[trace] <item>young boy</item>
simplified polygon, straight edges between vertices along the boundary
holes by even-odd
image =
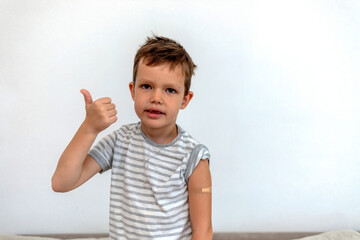
[[[110,98],[103,98],[93,101],[89,92],[83,88],[81,91],[85,98],[86,118],[61,156],[52,180],[53,191],[66,192],[77,188],[97,173],[112,169],[110,201],[110,239],[212,239],[211,206],[211,177],[209,167],[209,153],[207,148],[194,139],[175,122],[180,109],[185,109],[193,96],[193,92],[189,91],[192,76],[196,66],[184,48],[172,39],[155,36],[147,39],[146,43],[138,50],[134,60],[133,79],[129,86],[137,115],[141,122],[125,125],[121,127],[101,140],[90,150],[97,135],[117,120],[115,107]]]

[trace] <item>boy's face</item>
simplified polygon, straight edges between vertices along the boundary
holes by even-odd
[[[129,85],[132,97],[134,101],[136,114],[141,120],[143,130],[157,130],[172,131],[175,127],[177,116],[180,109],[184,109],[192,98],[193,94],[191,91],[184,97],[185,88],[184,84],[185,78],[179,65],[175,69],[170,70],[169,64],[163,64],[155,66],[147,66],[141,59],[138,66],[137,74],[135,83],[131,82]]]

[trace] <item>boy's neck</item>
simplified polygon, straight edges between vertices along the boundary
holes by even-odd
[[[149,128],[141,124],[141,127],[142,131],[146,136],[148,138],[152,141],[156,143],[161,145],[165,145],[170,143],[176,138],[178,134],[178,130],[176,124],[174,124],[174,125],[164,129],[159,129]]]

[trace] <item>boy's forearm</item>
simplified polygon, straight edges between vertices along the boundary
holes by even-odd
[[[84,122],[79,128],[73,138],[64,151],[60,158],[56,169],[54,174],[52,178],[52,186],[55,191],[70,191],[77,182],[80,176],[83,164],[88,152],[92,145],[95,140],[98,133],[91,130]]]

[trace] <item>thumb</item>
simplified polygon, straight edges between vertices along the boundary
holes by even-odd
[[[93,103],[92,97],[91,96],[89,92],[85,89],[81,89],[81,91],[79,91],[83,94],[84,98],[85,104],[86,107],[91,104]]]

